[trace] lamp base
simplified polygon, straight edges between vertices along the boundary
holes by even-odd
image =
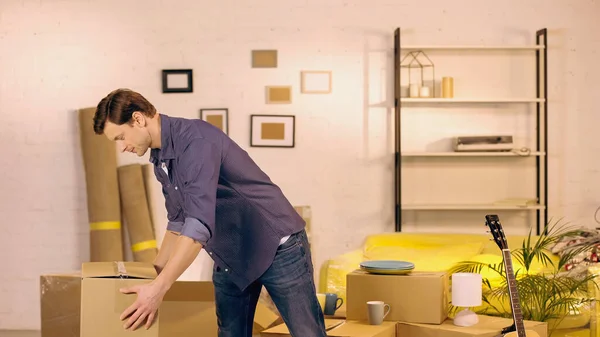
[[[455,326],[471,326],[477,324],[479,321],[478,317],[476,313],[468,309],[465,309],[457,313],[453,321]]]

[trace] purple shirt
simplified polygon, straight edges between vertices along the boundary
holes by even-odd
[[[162,185],[168,220],[167,230],[174,231],[199,241],[217,265],[224,271],[231,274],[233,281],[243,290],[264,273],[271,264],[282,238],[300,231],[305,227],[305,223],[281,191],[239,145],[219,129],[202,120],[177,118],[161,114],[161,149],[151,149],[150,160],[154,165],[154,173]]]

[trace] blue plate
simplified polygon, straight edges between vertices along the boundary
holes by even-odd
[[[373,260],[371,261],[365,261],[360,263],[360,268],[367,271],[370,270],[375,270],[380,271],[385,270],[394,271],[403,271],[410,270],[414,269],[414,264],[410,262],[405,261],[391,260]]]

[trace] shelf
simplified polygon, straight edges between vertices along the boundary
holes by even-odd
[[[379,108],[393,111],[394,121],[395,165],[394,174],[395,211],[395,230],[401,233],[403,224],[403,210],[416,211],[442,211],[439,216],[444,216],[444,211],[474,211],[479,212],[499,210],[537,213],[536,234],[540,235],[544,224],[548,221],[548,112],[547,28],[542,28],[535,31],[530,42],[524,41],[520,44],[516,41],[500,41],[487,43],[483,40],[473,40],[473,45],[467,42],[443,41],[439,45],[431,41],[425,44],[411,43],[410,39],[401,38],[401,27],[395,27],[393,36],[394,76],[393,86],[394,98],[393,102],[387,101],[369,103],[369,108]],[[452,147],[441,147],[407,148],[404,144],[404,129],[407,122],[415,122],[410,118],[403,122],[404,113],[413,118],[414,112],[425,108],[434,111],[438,109],[475,109],[498,110],[500,116],[508,108],[513,106],[532,110],[532,117],[536,120],[528,126],[538,145],[527,149],[511,143],[508,151],[498,151],[494,149],[478,152],[458,152]],[[475,56],[496,55],[493,59],[480,61],[495,61],[501,57],[511,57],[515,55],[529,55],[536,60],[531,65],[536,74],[531,77],[524,75],[515,80],[535,81],[536,89],[526,92],[510,92],[498,95],[493,92],[466,92],[465,97],[440,98],[438,88],[431,87],[433,95],[429,97],[401,97],[406,88],[402,68],[411,67],[415,59],[408,65],[404,63],[404,57],[419,56],[415,52],[423,50],[441,56],[453,58],[469,54]],[[481,165],[476,165],[480,160],[516,164],[530,164],[523,173],[535,175],[536,182],[534,190],[526,193],[532,198],[507,198],[507,200],[493,200],[482,199],[476,195],[469,196],[471,203],[452,197],[445,200],[434,200],[434,191],[430,197],[424,190],[421,198],[404,197],[405,193],[412,195],[411,191],[404,191],[403,182],[403,170],[406,165],[410,171],[414,169],[413,164],[434,166],[445,167],[459,162],[477,169],[482,169]],[[421,219],[409,216],[409,223],[419,223]],[[525,189],[518,181],[510,184]],[[481,86],[491,85],[482,78]],[[419,182],[411,182],[411,187],[417,187]],[[408,132],[410,136],[419,136],[419,133]],[[456,191],[462,195],[467,191]],[[503,190],[510,187],[501,185]]]
[[[449,152],[402,152],[401,155],[403,157],[523,157],[538,156],[542,156],[545,154],[542,152],[521,152],[523,153],[517,151],[513,152],[472,152],[453,152],[447,151]]]
[[[541,50],[545,49],[544,45],[400,45],[401,50]]]
[[[530,103],[542,102],[546,101],[542,98],[476,98],[410,98],[401,98],[400,101],[404,103]]]
[[[546,208],[542,205],[530,205],[524,206],[520,205],[500,204],[403,204],[402,207],[403,210],[536,210]]]

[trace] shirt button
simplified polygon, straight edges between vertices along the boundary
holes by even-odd
[[[228,272],[230,270],[226,268],[225,271]]]
[[[210,252],[209,251],[209,255],[212,255],[214,253]]]
[[[175,186],[175,190],[178,190],[178,188],[179,187]]]

